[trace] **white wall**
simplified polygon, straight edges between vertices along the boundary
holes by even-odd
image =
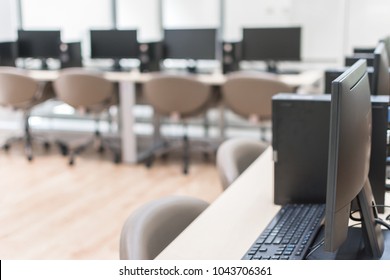
[[[345,32],[344,24],[345,10],[345,0],[292,0],[291,22],[296,23],[302,26],[302,58],[307,61],[314,60],[330,61],[335,60],[341,60],[343,55]]]
[[[348,31],[347,38],[347,42],[345,50],[349,54],[354,46],[373,46],[377,43],[378,39],[390,35],[390,0],[348,0],[349,10],[347,21],[347,27]]]
[[[0,0],[0,42],[3,41],[12,41],[16,40],[17,34],[17,24],[16,1],[12,0]]]
[[[271,0],[225,0],[225,13],[223,38],[228,41],[232,41],[241,40],[242,36],[242,28],[247,27],[276,26],[285,26],[291,24],[291,12],[292,0],[277,0],[279,1]]]
[[[220,7],[219,9],[220,0],[162,0],[163,4],[163,28],[216,28],[220,26]]]
[[[138,40],[142,42],[147,42],[158,41],[162,39],[161,25],[159,3],[160,0],[117,0],[117,20],[118,28],[123,29],[137,29]]]
[[[112,16],[110,12],[110,0],[55,0],[22,0],[23,24],[25,29],[61,29],[62,41],[79,41],[86,38],[88,29],[112,28]]]

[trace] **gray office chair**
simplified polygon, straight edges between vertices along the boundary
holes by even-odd
[[[170,117],[179,121],[186,128],[186,119],[205,113],[211,101],[211,87],[197,80],[191,76],[164,74],[154,74],[151,79],[144,83],[143,90],[146,101],[153,107],[154,111],[157,116]],[[159,124],[155,124],[155,141],[154,146],[149,152],[146,162],[147,166],[151,166],[155,155],[166,152],[175,145],[169,146],[169,142],[160,139]],[[187,132],[185,132],[182,139],[181,144],[183,151],[183,174],[188,173],[189,160],[190,154],[190,146]],[[212,152],[213,148],[210,143],[205,140],[199,148],[206,154]]]
[[[102,136],[99,130],[100,114],[108,110],[111,106],[117,103],[117,99],[114,90],[114,85],[103,77],[101,73],[80,68],[69,68],[61,71],[60,76],[53,82],[55,92],[58,99],[80,111],[94,116],[96,125],[94,135],[80,145],[73,147],[61,140],[58,141],[63,154],[70,154],[69,160],[69,164],[73,165],[75,160],[75,156],[83,151],[89,146],[97,142],[99,143],[99,151],[101,152],[106,149],[110,149],[114,156],[114,162],[120,162],[120,153],[106,140]]]
[[[235,113],[242,117],[247,119],[261,128],[261,139],[265,141],[264,132],[265,132],[264,128],[260,126],[261,122],[270,120],[272,115],[272,96],[280,92],[288,93],[295,92],[296,88],[288,85],[278,79],[276,75],[268,73],[239,71],[228,74],[226,81],[222,87],[223,99],[224,104]]]
[[[152,260],[161,252],[194,220],[207,208],[209,204],[202,200],[196,198],[181,196],[170,196],[146,203],[129,216],[125,222],[121,232],[120,241],[120,259],[125,260]]]
[[[11,67],[0,67],[0,106],[11,108],[11,109],[23,112],[24,128],[24,133],[22,137],[13,137],[6,140],[2,147],[3,149],[8,150],[13,143],[20,141],[24,142],[25,153],[29,161],[33,160],[32,147],[32,143],[33,139],[30,130],[29,121],[31,109],[36,105],[45,101],[53,97],[53,93],[46,84],[42,84],[27,76],[27,74],[24,70]],[[45,148],[49,148],[49,142],[41,139],[35,138],[37,140],[42,140]]]
[[[217,151],[217,156],[216,160],[217,168],[223,189],[226,190],[240,174],[248,168],[266,149],[269,145],[266,143],[261,141],[250,139],[237,138],[233,138],[223,142],[219,147]]]

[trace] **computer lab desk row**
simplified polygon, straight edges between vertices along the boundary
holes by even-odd
[[[281,206],[274,204],[274,173],[273,148],[270,146],[242,174],[171,243],[157,256],[157,260],[240,260],[279,210]],[[384,233],[385,249],[382,259],[390,260],[390,232]],[[378,214],[384,220],[384,214]]]
[[[135,71],[131,72],[105,72],[104,75],[108,80],[119,84],[119,96],[120,116],[119,118],[121,130],[122,160],[125,163],[135,163],[138,161],[136,137],[135,133],[133,129],[134,125],[134,118],[132,109],[136,101],[136,84],[143,83],[150,79],[151,75],[150,73],[142,73]],[[298,88],[299,87],[309,87],[316,83],[321,79],[322,75],[319,71],[306,71],[299,74],[287,75],[279,75],[281,81]],[[49,70],[32,70],[28,72],[32,78],[41,81],[50,82],[56,79],[59,75],[59,71]],[[224,74],[197,74],[196,76],[200,81],[213,86],[220,86],[225,82],[226,78]]]

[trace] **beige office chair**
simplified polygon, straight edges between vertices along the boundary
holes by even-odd
[[[252,123],[260,127],[261,131],[261,139],[266,140],[264,135],[265,131],[263,126],[260,126],[262,121],[270,121],[272,114],[272,98],[275,94],[284,92],[285,93],[295,92],[297,89],[280,81],[276,75],[268,73],[254,72],[247,72],[239,71],[227,75],[227,79],[222,88],[223,98],[224,104],[235,113],[242,117],[247,119]]]
[[[174,120],[180,121],[186,130],[186,119],[205,113],[211,101],[211,87],[197,80],[191,76],[164,74],[154,74],[152,78],[145,83],[143,88],[146,101],[153,107],[154,111],[157,116],[169,117]],[[162,141],[160,135],[159,130],[160,126],[156,123],[155,128],[155,141],[154,146],[149,152],[146,162],[147,166],[151,166],[155,155],[162,153],[175,146],[169,146],[167,141]],[[182,139],[181,145],[183,149],[183,173],[188,173],[189,160],[190,154],[190,147],[187,132],[185,132]],[[210,153],[214,148],[210,145],[206,145],[204,141],[199,148],[205,153]]]
[[[170,196],[146,203],[129,216],[123,226],[120,238],[120,259],[125,260],[152,260],[165,248],[200,214],[207,208],[209,204],[202,200],[196,198],[181,196]]]
[[[53,97],[53,93],[46,84],[40,83],[29,77],[24,70],[11,67],[0,67],[0,106],[6,107],[23,112],[24,128],[24,133],[22,137],[13,137],[6,140],[2,147],[3,149],[8,150],[13,142],[22,141],[24,142],[25,153],[29,161],[33,160],[32,147],[32,143],[33,139],[31,135],[29,123],[30,113],[31,109],[36,105],[45,101]],[[45,148],[49,148],[49,142],[42,140]]]
[[[83,151],[89,146],[97,142],[99,143],[99,151],[101,152],[105,149],[110,149],[114,156],[114,162],[119,162],[120,158],[120,153],[107,141],[103,138],[99,130],[100,115],[117,102],[117,99],[114,90],[114,85],[103,77],[101,73],[95,71],[91,71],[81,68],[67,68],[69,69],[62,70],[59,76],[54,82],[54,89],[58,99],[80,111],[94,116],[96,124],[95,132],[93,136],[83,143],[74,147],[70,147],[70,145],[60,140],[58,142],[64,155],[70,153],[69,164],[73,165],[75,160],[75,156]]]
[[[260,141],[251,139],[237,138],[233,138],[225,141],[220,145],[217,151],[217,156],[216,160],[217,168],[223,189],[226,190],[240,174],[248,168],[266,149],[269,145],[267,143]]]

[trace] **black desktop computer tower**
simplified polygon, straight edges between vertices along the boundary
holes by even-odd
[[[345,70],[349,67],[342,67],[344,68],[333,69],[329,69],[325,70],[324,75],[324,93],[328,93],[327,94],[331,93],[331,87],[332,81],[336,79],[338,77],[343,73],[345,72]],[[373,67],[369,67],[367,70],[369,78],[370,88],[371,88],[372,79],[373,73]]]
[[[70,43],[62,43],[60,46],[60,56],[61,68],[79,67],[83,67],[82,58],[81,42],[72,42]]]
[[[143,73],[146,72],[160,71],[160,64],[163,58],[163,43],[161,42],[150,42],[148,43],[140,43],[139,46],[140,73],[141,72]]]
[[[15,62],[18,55],[17,54],[17,43],[15,42],[0,42],[0,66],[8,66],[15,67]]]
[[[282,205],[289,203],[325,203],[326,197],[327,170],[330,120],[330,95],[321,95],[311,96],[291,94],[279,94],[274,96],[272,103],[273,108],[272,127],[273,133],[274,167],[274,203]],[[386,133],[388,125],[387,120],[389,100],[389,96],[372,96],[372,142],[369,178],[377,205],[384,205],[386,168]],[[383,213],[383,207],[378,210]]]
[[[240,42],[223,42],[222,45],[222,70],[224,74],[231,72],[238,71],[240,67],[239,66],[242,56],[242,43]]]

